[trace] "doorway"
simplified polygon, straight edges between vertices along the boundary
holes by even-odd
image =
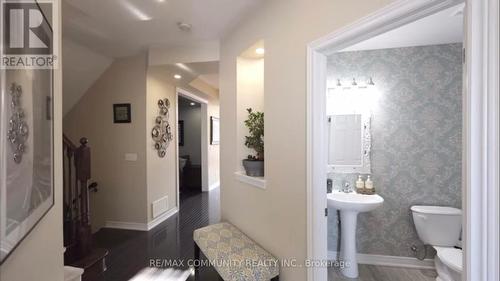
[[[209,187],[208,176],[208,141],[206,137],[208,128],[208,116],[207,109],[208,101],[181,88],[177,88],[177,103],[178,141],[177,145],[178,165],[178,179],[177,184],[179,199],[194,194],[201,192],[208,191]]]
[[[465,27],[464,70],[463,115],[463,135],[462,156],[463,176],[462,184],[463,202],[463,239],[464,243],[463,280],[497,280],[499,272],[497,265],[499,260],[498,241],[498,206],[498,96],[498,50],[498,2],[483,0],[468,2],[464,11],[467,19]],[[327,66],[327,57],[333,53],[373,37],[449,8],[463,1],[398,1],[338,31],[312,42],[308,47],[308,78],[307,187],[307,226],[308,260],[327,260],[327,205],[325,184],[327,180],[327,124],[326,120]],[[323,267],[308,268],[308,280],[327,280],[327,270]],[[490,38],[490,43],[485,42],[483,38]],[[497,102],[493,105],[488,100]],[[489,241],[484,244],[478,241]],[[489,49],[485,46],[497,48]],[[486,148],[485,143],[491,145]]]

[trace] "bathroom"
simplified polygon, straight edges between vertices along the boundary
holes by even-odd
[[[463,20],[463,5],[459,4],[333,53],[327,59],[327,94],[326,101],[328,150],[328,260],[343,261],[329,270],[329,280],[427,280],[450,281],[460,280],[462,268],[461,234],[462,176],[462,102],[463,68],[462,64]],[[349,200],[360,204],[355,207]]]

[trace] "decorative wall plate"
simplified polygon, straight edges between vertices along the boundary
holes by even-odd
[[[158,100],[158,104],[159,110],[160,115],[155,118],[155,125],[151,132],[152,139],[156,142],[154,146],[158,153],[158,156],[162,158],[166,156],[166,150],[173,138],[172,132],[171,131],[171,127],[168,120],[169,118],[169,112],[170,104],[169,100],[167,98]]]
[[[21,163],[23,154],[25,153],[25,143],[28,139],[29,129],[27,124],[25,120],[25,113],[21,106],[22,87],[13,82],[10,89],[11,103],[11,116],[9,120],[9,129],[7,135],[10,144],[13,151],[13,158],[16,164]]]

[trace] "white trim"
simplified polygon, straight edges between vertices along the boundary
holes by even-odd
[[[357,254],[358,263],[361,264],[374,265],[385,266],[398,267],[420,269],[435,269],[434,259],[429,259],[419,260],[415,258],[410,257],[394,256],[383,255],[363,254]],[[328,260],[333,261],[337,260],[338,253],[334,251],[328,251]]]
[[[255,177],[247,176],[245,172],[241,171],[240,172],[236,172],[234,173],[235,179],[237,179],[239,181],[258,188],[262,189],[266,189],[266,181],[264,177]]]
[[[209,165],[208,160],[209,136],[209,127],[208,104],[208,100],[205,99],[182,88],[178,87],[176,89],[177,96],[176,111],[176,124],[178,124],[178,97],[179,95],[183,97],[200,103],[201,105],[201,158],[202,180],[202,191],[205,192],[210,190],[208,169]],[[176,166],[177,170],[177,194],[179,194],[179,168],[177,162]],[[178,140],[176,146],[176,150],[177,160],[179,156]],[[180,206],[179,198],[176,206]],[[178,132],[175,133],[178,135]]]
[[[308,46],[307,63],[307,79],[308,83],[307,106],[307,166],[306,190],[307,200],[307,258],[310,260],[325,260],[327,257],[327,218],[324,211],[327,207],[326,185],[327,179],[327,153],[323,153],[327,150],[327,130],[326,101],[326,77],[327,57]],[[328,277],[327,269],[322,267],[309,267],[307,271],[308,280],[322,281],[326,281]],[[312,95],[315,93],[325,93],[322,95]]]
[[[176,137],[175,140],[175,157],[177,161],[175,161],[175,166],[176,172],[175,170],[176,182],[176,206],[180,208],[180,177],[179,156],[179,131],[178,127],[179,121],[178,115],[179,117],[179,105],[178,107],[179,101],[179,88],[176,88],[176,93],[175,100],[176,98],[175,115],[175,128],[177,128],[174,133]]]
[[[127,230],[148,231],[152,229],[178,212],[179,208],[175,207],[164,213],[151,221],[147,223],[128,222],[118,221],[106,221],[105,228],[123,229]]]
[[[319,52],[327,56],[347,47],[404,25],[458,4],[464,2],[461,0],[398,0],[364,17],[353,23],[308,44],[314,51]]]
[[[466,206],[463,224],[467,226],[464,232],[465,242],[464,261],[464,280],[483,281],[500,280],[499,234],[499,159],[499,74],[499,9],[498,0],[475,0],[467,1],[466,28],[466,46],[467,69],[465,82],[464,113],[464,131],[463,135],[465,147],[464,152],[464,179],[463,192],[465,196],[462,204]]]
[[[211,191],[220,187],[220,181],[218,181],[210,185],[207,191]]]
[[[203,104],[208,104],[208,100],[205,99],[200,97],[199,96],[188,91],[182,88],[178,87],[177,86],[176,91],[177,93],[186,98]]]
[[[156,218],[151,221],[147,223],[147,229],[148,231],[152,229],[160,224],[178,212],[178,207],[175,207],[165,212]]]
[[[145,223],[128,222],[118,221],[106,221],[105,226],[103,227],[108,228],[121,229],[130,230],[147,231],[147,224]]]
[[[202,172],[201,170],[202,176],[202,191],[205,192],[210,190],[209,182],[209,176],[208,169],[209,165],[208,161],[209,135],[209,120],[207,104],[202,104],[201,107],[201,147],[201,160]]]
[[[324,101],[326,94],[326,55],[403,25],[460,3],[460,0],[399,0],[361,19],[356,22],[328,35],[310,43],[307,49],[307,180],[307,259],[312,260],[323,260],[327,258],[326,248],[327,238],[325,231],[327,223],[322,210],[326,207],[326,178],[324,153],[327,149],[324,132],[320,124],[325,124]],[[321,267],[311,267],[307,269],[308,281],[327,281],[326,269]],[[485,240],[477,237],[478,244]],[[471,208],[470,204],[465,204],[464,208]],[[481,205],[474,204],[479,210]],[[494,0],[476,0],[480,1],[496,1]],[[466,188],[470,190],[470,185]]]

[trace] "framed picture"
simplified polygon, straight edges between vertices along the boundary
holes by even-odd
[[[178,128],[179,142],[179,146],[184,146],[184,120],[180,120],[179,122],[178,120]]]
[[[113,111],[114,123],[131,123],[131,104],[129,103],[124,103],[122,104],[113,104]]]
[[[54,73],[53,69],[0,69],[0,100],[5,101],[0,104],[0,167],[0,265],[10,256],[54,205],[54,158],[53,111]],[[45,15],[38,4],[30,3],[30,9],[36,9],[43,14],[43,22],[37,30],[37,36],[52,42],[53,33],[50,23],[50,15]]]
[[[220,142],[220,129],[219,118],[211,116],[210,119],[210,144],[213,145],[218,145]]]

